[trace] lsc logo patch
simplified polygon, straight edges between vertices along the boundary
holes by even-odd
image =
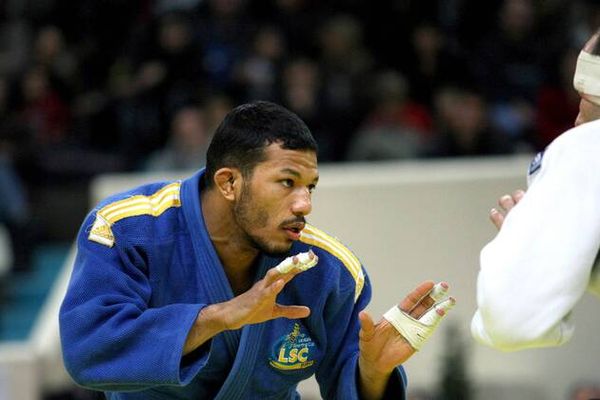
[[[309,367],[314,364],[314,360],[311,360],[311,351],[313,351],[315,345],[309,335],[301,332],[301,328],[299,324],[295,323],[292,330],[289,334],[283,336],[278,339],[273,347],[269,362],[271,366],[277,369],[285,371],[302,369]]]

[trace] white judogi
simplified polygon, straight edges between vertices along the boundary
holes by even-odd
[[[477,297],[478,309],[473,318],[471,328],[474,338],[480,342],[501,350],[510,351],[534,347],[558,346],[569,340],[575,328],[569,317],[570,312],[587,289],[600,296],[600,275],[597,268],[592,272],[600,247],[600,120],[577,126],[563,134],[532,162],[528,179],[529,187],[525,196],[508,214],[499,233],[481,252],[481,268],[478,278]]]

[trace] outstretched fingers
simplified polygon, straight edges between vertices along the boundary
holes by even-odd
[[[507,215],[523,198],[525,194],[524,190],[519,189],[510,194],[506,194],[500,197],[498,201],[499,208],[493,208],[490,210],[489,217],[491,221],[498,230],[501,228]]]
[[[420,319],[421,322],[427,325],[431,326],[437,324],[447,313],[456,303],[456,301],[453,297],[449,297],[449,298],[437,304],[431,309],[424,314]]]
[[[287,305],[283,305],[275,304],[273,310],[273,317],[276,318],[281,317],[291,319],[296,319],[305,318],[310,315],[310,310],[307,306]]]
[[[525,191],[518,189],[513,192],[512,196],[515,203],[516,204],[517,204],[521,201],[525,194]]]
[[[516,203],[515,200],[512,195],[508,194],[504,194],[506,195],[501,196],[498,201],[498,204],[505,213],[508,213],[514,207]]]
[[[399,305],[399,308],[403,311],[408,313],[421,303],[424,297],[428,295],[435,285],[433,281],[425,281],[418,286],[412,291],[403,299]]]
[[[498,231],[502,227],[504,220],[504,215],[499,211],[495,208],[490,209],[489,218]]]
[[[448,282],[440,282],[435,284],[431,290],[421,300],[409,311],[409,315],[414,318],[418,319],[424,314],[438,301],[445,297],[448,291],[449,287]]]

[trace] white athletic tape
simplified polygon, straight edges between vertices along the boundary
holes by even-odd
[[[418,351],[433,333],[449,309],[453,307],[455,303],[454,298],[449,298],[435,305],[418,320],[412,317],[395,306],[386,312],[383,317],[392,324],[395,328],[409,343],[414,349]],[[443,315],[439,315],[437,310],[444,311]],[[448,290],[445,287],[444,293]],[[437,296],[439,293],[435,293]]]
[[[309,252],[299,253],[293,256],[288,257],[279,264],[276,267],[279,272],[283,274],[287,273],[293,270],[294,268],[303,271],[305,271],[315,266],[318,262],[318,257],[310,251]],[[294,264],[293,261],[294,256],[298,259],[298,263]],[[311,260],[310,254],[312,254],[312,258]]]
[[[448,290],[448,285],[441,282],[438,282],[433,288],[429,294],[430,297],[436,302],[443,298],[446,294]]]
[[[593,55],[585,51],[581,51],[578,56],[573,83],[574,87],[577,91],[586,95],[585,98],[596,105],[600,105],[600,56]]]
[[[436,325],[440,322],[443,317],[439,315],[437,311],[440,310],[444,312],[444,316],[455,304],[455,298],[449,298],[437,304],[431,309],[424,314],[419,320],[422,323],[429,326]]]
[[[382,316],[391,323],[396,329],[409,343],[415,350],[420,350],[424,342],[429,338],[432,333],[429,326],[422,323],[402,311],[395,305]]]

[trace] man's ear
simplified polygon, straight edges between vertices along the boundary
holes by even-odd
[[[232,168],[220,168],[214,175],[214,180],[216,187],[225,199],[231,201],[235,200],[237,193],[237,189],[241,184],[241,174],[238,169]]]

